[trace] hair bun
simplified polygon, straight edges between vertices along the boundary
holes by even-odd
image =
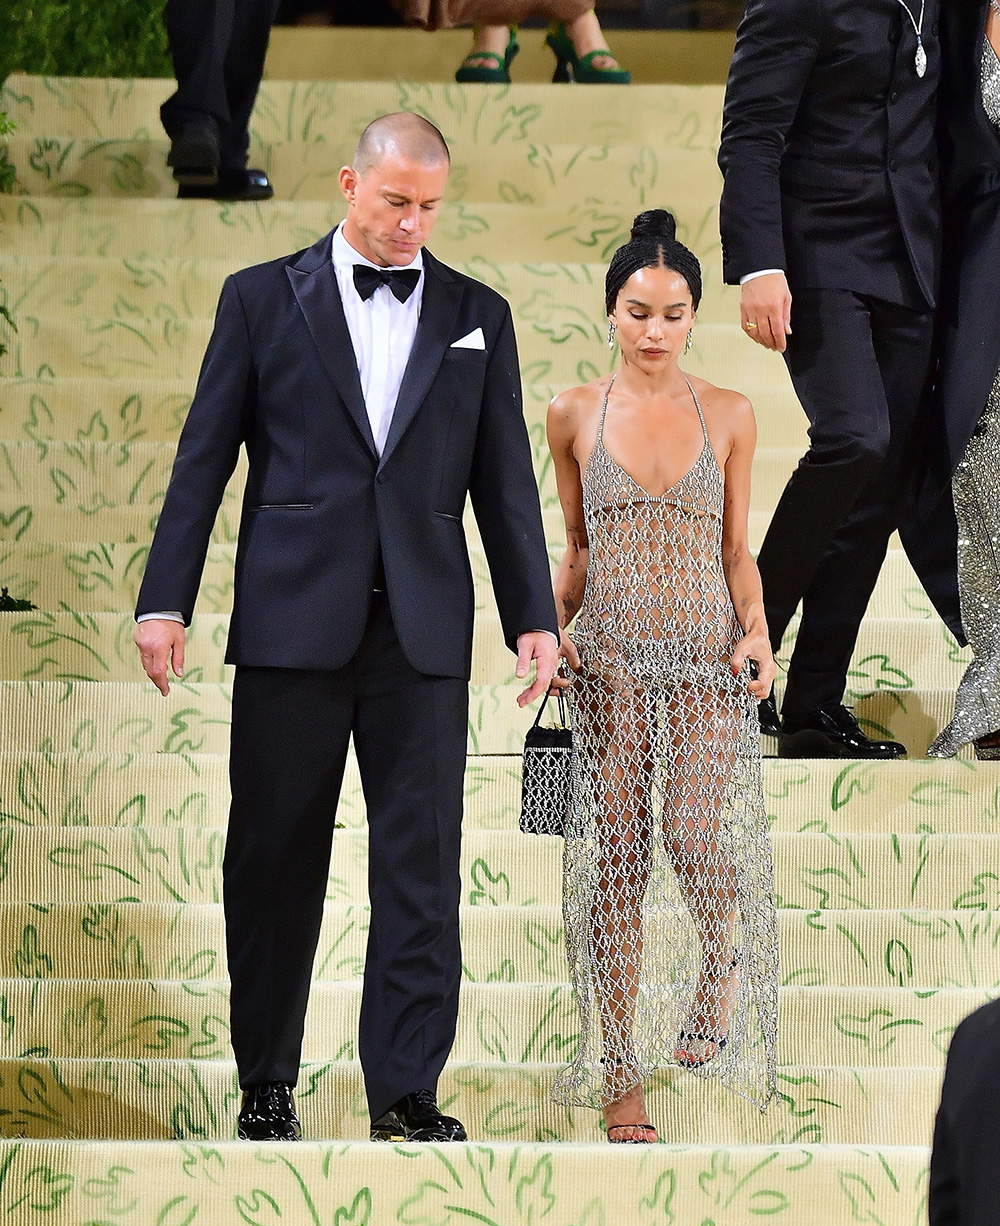
[[[664,209],[651,209],[638,214],[633,221],[630,236],[632,240],[651,239],[658,239],[670,241],[676,241],[676,221],[672,214]]]

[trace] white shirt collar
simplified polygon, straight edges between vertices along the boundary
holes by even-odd
[[[334,231],[332,242],[332,259],[335,267],[344,272],[350,274],[354,264],[359,264],[385,271],[385,267],[376,264],[359,253],[349,242],[343,234],[343,222]],[[422,250],[418,250],[413,260],[407,265],[394,267],[423,270]]]

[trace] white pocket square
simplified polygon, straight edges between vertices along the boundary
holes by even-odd
[[[481,327],[477,327],[468,334],[452,343],[450,348],[485,350],[485,338]]]

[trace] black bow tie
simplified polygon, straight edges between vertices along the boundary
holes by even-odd
[[[387,270],[365,265],[354,264],[353,269],[354,284],[362,300],[368,300],[380,285],[387,285],[394,296],[401,302],[405,302],[416,288],[420,275],[420,269]]]

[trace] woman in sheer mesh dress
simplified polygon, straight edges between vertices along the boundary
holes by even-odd
[[[630,240],[614,254],[605,280],[610,342],[616,335],[622,360],[615,374],[557,395],[549,408],[548,433],[569,540],[555,582],[564,656],[573,671],[574,801],[565,844],[564,913],[569,963],[582,1024],[577,1058],[557,1076],[552,1096],[561,1103],[602,1108],[609,1141],[642,1143],[658,1139],[645,1108],[643,1081],[657,1068],[672,1064],[719,1081],[764,1109],[774,1091],[778,958],[772,866],[761,782],[756,700],[768,693],[774,674],[758,573],[746,539],[755,420],[747,399],[684,373],[677,364],[689,344],[702,289],[699,261],[675,239],[675,219],[662,209],[637,216]]]

